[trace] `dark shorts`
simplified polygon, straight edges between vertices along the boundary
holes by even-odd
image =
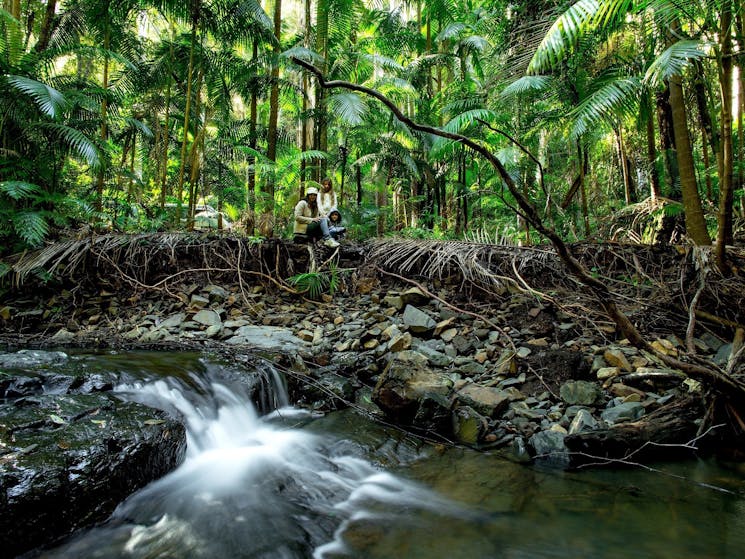
[[[309,223],[307,227],[306,234],[309,238],[316,239],[320,239],[323,235],[320,224],[320,222],[316,221]]]

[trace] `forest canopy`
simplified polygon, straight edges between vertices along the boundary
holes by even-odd
[[[331,176],[352,235],[358,239],[390,232],[415,237],[487,239],[491,242],[535,242],[541,238],[515,215],[516,200],[491,164],[464,143],[408,127],[376,99],[348,89],[325,89],[293,59],[307,62],[329,79],[349,82],[382,93],[410,121],[467,138],[494,154],[522,193],[565,239],[715,243],[720,264],[745,215],[742,117],[745,100],[743,7],[740,0],[697,2],[583,0],[578,2],[443,0],[409,2],[206,0],[179,2],[124,0],[63,1],[3,0],[0,25],[0,255],[36,247],[63,234],[88,230],[149,231],[201,227],[198,217],[207,207],[217,218],[206,225],[258,236],[289,236],[292,209],[307,188]]]

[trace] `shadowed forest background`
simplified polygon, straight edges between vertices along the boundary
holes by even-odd
[[[522,193],[540,210],[540,216],[567,240],[602,239],[642,242],[716,243],[717,264],[726,271],[726,246],[732,244],[743,217],[743,45],[745,30],[741,0],[697,2],[638,1],[521,2],[443,0],[402,2],[336,0],[259,2],[255,0],[119,1],[4,1],[0,23],[0,254],[9,255],[68,234],[110,230],[132,232],[194,228],[194,216],[210,204],[217,218],[206,225],[218,229],[231,222],[234,231],[256,237],[289,236],[293,207],[306,188],[331,176],[353,239],[391,233],[418,238],[456,238],[526,244],[543,240],[515,214],[515,200],[491,165],[463,143],[410,129],[375,99],[344,89],[324,89],[293,58],[312,64],[328,79],[349,81],[384,94],[411,121],[468,137],[498,157]]]

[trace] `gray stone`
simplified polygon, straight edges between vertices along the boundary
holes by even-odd
[[[600,391],[597,385],[593,383],[585,381],[570,381],[563,384],[560,389],[560,394],[563,401],[571,405],[593,405],[600,395]]]
[[[404,311],[403,318],[404,324],[408,327],[411,332],[418,333],[426,333],[432,331],[436,326],[435,320],[427,314],[419,309],[411,305],[407,305]]]
[[[240,327],[236,332],[235,335],[227,340],[227,343],[233,345],[244,345],[259,349],[272,350],[282,352],[290,352],[302,349],[307,349],[308,345],[292,333],[290,329],[281,327],[269,326],[248,325]]]
[[[388,295],[383,299],[383,303],[398,310],[400,310],[404,307],[404,303],[402,298],[398,295]]]
[[[457,399],[463,404],[471,407],[487,417],[496,417],[506,408],[510,400],[509,394],[503,391],[493,387],[486,387],[471,383],[468,383],[456,393]]]
[[[200,309],[205,308],[209,303],[209,299],[198,295],[192,295],[190,302],[190,306],[193,308]]]
[[[643,404],[639,402],[625,402],[604,410],[601,414],[601,418],[609,424],[614,424],[626,421],[633,421],[638,419],[644,415],[645,411]]]
[[[543,464],[564,468],[569,467],[569,453],[564,443],[566,435],[557,431],[547,430],[535,434],[529,439],[529,443],[533,448],[535,452],[534,458],[538,461]]]
[[[219,314],[213,310],[203,309],[196,313],[192,318],[192,320],[202,325],[207,326],[211,326],[221,324],[221,320]]]
[[[185,313],[178,313],[170,316],[158,324],[158,328],[169,328],[180,327],[183,322],[185,321],[186,317]]]
[[[607,364],[612,367],[619,367],[621,370],[629,372],[633,370],[629,362],[623,352],[619,349],[612,348],[605,351],[603,356]]]
[[[419,305],[426,304],[430,299],[430,297],[417,287],[413,287],[401,293],[400,297],[405,305]]]
[[[587,409],[579,409],[573,419],[569,427],[569,434],[574,434],[597,429],[599,426],[598,422]]]
[[[227,298],[229,294],[227,290],[220,286],[214,285],[208,285],[201,291],[207,294],[212,299],[222,302]]]

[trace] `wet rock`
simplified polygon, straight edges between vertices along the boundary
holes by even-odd
[[[604,410],[601,414],[601,419],[612,425],[618,423],[637,420],[644,415],[645,411],[644,406],[639,402],[626,402]]]
[[[412,350],[406,350],[391,355],[391,360],[388,366],[380,377],[373,392],[373,401],[389,416],[404,423],[410,423],[417,413],[421,399],[428,395],[433,394],[447,397],[452,389],[452,380],[445,374],[433,372],[428,366],[426,357],[420,353]]]
[[[209,326],[220,325],[222,322],[219,314],[213,310],[203,309],[196,313],[192,318],[192,320],[200,324],[205,326]]]
[[[452,431],[457,440],[462,443],[473,446],[477,445],[484,437],[487,432],[488,426],[487,420],[471,407],[467,406],[458,406],[452,413]]]
[[[496,417],[506,409],[510,401],[509,394],[502,390],[496,388],[480,386],[476,384],[468,383],[456,393],[456,397],[459,402],[474,409],[480,413],[488,417]]]
[[[562,468],[567,468],[570,462],[568,450],[564,443],[566,435],[560,432],[548,430],[539,432],[533,435],[529,440],[529,445],[534,449],[534,459],[542,464]]]
[[[22,350],[12,353],[4,353],[0,354],[0,368],[9,369],[14,369],[35,368],[42,366],[58,365],[67,361],[69,356],[65,353],[60,351]]]
[[[599,423],[587,409],[580,409],[574,417],[568,429],[569,434],[575,434],[593,430],[599,428]]]
[[[600,396],[600,390],[596,384],[585,381],[570,381],[565,383],[561,386],[560,393],[562,400],[568,404],[573,405],[593,405]]]
[[[181,424],[160,412],[139,404],[123,402],[106,393],[78,395],[44,395],[24,398],[13,403],[0,405],[0,438],[3,450],[0,484],[4,490],[0,502],[0,545],[7,556],[13,556],[70,534],[76,529],[104,520],[126,496],[168,472],[182,461],[185,451],[185,431]]]
[[[436,326],[434,319],[424,312],[417,308],[411,305],[407,305],[404,311],[403,317],[403,321],[410,331],[416,333],[425,333],[433,331]]]

